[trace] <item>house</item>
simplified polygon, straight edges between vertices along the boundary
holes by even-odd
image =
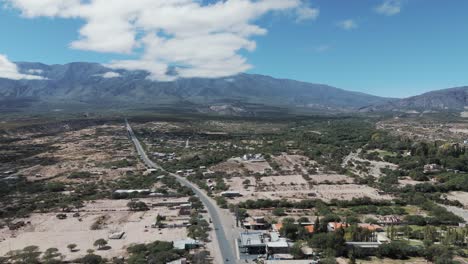
[[[266,243],[266,250],[268,254],[268,255],[281,254],[289,254],[290,250],[290,246],[293,246],[284,238],[279,238],[279,240],[275,241],[271,241]]]
[[[191,239],[186,239],[184,240],[178,240],[173,242],[173,245],[175,249],[188,250],[197,248],[203,246],[203,243],[197,240]]]
[[[327,225],[327,229],[329,232],[333,232],[341,228],[343,228],[344,229],[349,227],[350,225],[346,223],[334,222],[329,222]]]
[[[264,235],[264,233],[260,232],[244,232],[240,234],[239,244],[240,252],[246,254],[265,254],[266,252],[266,243]]]

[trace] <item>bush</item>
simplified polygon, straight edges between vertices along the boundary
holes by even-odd
[[[285,216],[286,214],[284,209],[282,208],[275,208],[274,210],[273,208],[272,214],[276,216]]]

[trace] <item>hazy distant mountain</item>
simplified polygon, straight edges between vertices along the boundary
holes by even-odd
[[[96,63],[72,63],[64,65],[48,65],[37,63],[17,63],[22,73],[41,75],[45,80],[15,80],[0,79],[0,98],[7,99],[11,102],[16,101],[24,104],[26,99],[41,102],[77,102],[85,104],[114,105],[122,105],[138,107],[148,107],[163,103],[176,103],[185,102],[206,105],[229,103],[248,103],[294,107],[307,107],[319,109],[353,109],[388,102],[388,99],[361,93],[347,91],[329,86],[275,78],[260,75],[242,74],[226,78],[209,79],[201,78],[180,79],[173,82],[155,82],[147,79],[148,73],[141,71],[113,70]]]
[[[420,95],[393,101],[383,104],[375,105],[371,107],[373,110],[386,111],[391,111],[414,110],[418,111],[439,110],[464,110],[465,107],[468,107],[468,86],[462,87],[452,88],[428,92]]]

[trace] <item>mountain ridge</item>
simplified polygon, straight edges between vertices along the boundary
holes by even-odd
[[[410,109],[427,110],[460,110],[467,106],[468,87],[463,87],[434,91],[417,96],[402,99],[381,97],[360,92],[350,91],[323,84],[308,83],[289,79],[275,78],[264,75],[243,73],[233,76],[221,78],[192,78],[180,79],[170,82],[153,81],[148,79],[149,73],[142,71],[132,71],[108,68],[98,63],[76,62],[65,64],[54,64],[50,65],[34,62],[16,62],[21,73],[40,75],[45,80],[18,80],[0,79],[0,100],[21,101],[23,108],[25,99],[47,104],[53,102],[107,105],[137,107],[150,107],[160,104],[172,104],[184,102],[207,106],[208,107],[219,104],[259,104],[272,106],[297,107],[324,110],[353,111],[390,111]]]
[[[148,73],[141,71],[116,70],[108,68],[96,63],[74,63],[49,65],[38,63],[18,62],[18,67],[22,73],[29,74],[33,72],[45,78],[44,80],[15,80],[0,79],[0,97],[7,98],[36,98],[42,101],[75,101],[92,103],[96,100],[120,102],[126,104],[147,105],[186,101],[199,104],[214,104],[221,101],[231,100],[235,102],[254,103],[272,105],[296,106],[328,109],[352,109],[374,103],[379,103],[388,99],[362,93],[349,91],[322,84],[315,84],[285,79],[276,79],[265,75],[245,74],[222,78],[194,78],[180,79],[170,82],[162,82],[147,80]],[[104,75],[111,72],[119,76],[114,78],[105,78]]]

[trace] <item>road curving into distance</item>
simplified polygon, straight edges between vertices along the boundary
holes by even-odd
[[[183,185],[192,189],[195,194],[205,206],[210,216],[215,229],[220,254],[221,254],[223,263],[237,263],[235,238],[232,234],[228,236],[225,229],[229,228],[233,225],[232,219],[226,219],[222,212],[213,199],[212,199],[199,188],[197,186],[186,179],[176,174],[165,171],[161,166],[153,162],[147,155],[139,140],[135,135],[127,119],[125,121],[128,134],[136,149],[138,154],[147,167],[161,170],[174,177]]]

